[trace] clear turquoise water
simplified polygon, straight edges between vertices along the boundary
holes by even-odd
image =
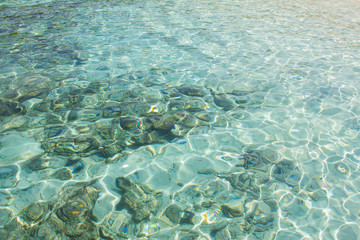
[[[205,0],[195,1],[13,1],[7,0],[0,3],[0,230],[4,239],[292,239],[360,239],[360,147],[360,39],[360,1],[284,1],[280,0],[214,1]],[[120,186],[121,176],[131,181],[125,189]]]

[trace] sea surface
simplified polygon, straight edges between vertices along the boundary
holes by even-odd
[[[235,239],[318,240],[360,240],[360,2],[353,0],[268,0],[162,0],[2,0],[0,4],[0,239],[57,239],[135,239],[220,240]]]

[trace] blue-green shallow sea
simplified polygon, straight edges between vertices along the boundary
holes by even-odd
[[[75,0],[67,1],[35,0],[3,0],[0,6],[0,239],[214,239],[327,239],[351,240],[360,239],[360,18],[360,2],[355,0],[335,1],[232,0],[158,1]]]

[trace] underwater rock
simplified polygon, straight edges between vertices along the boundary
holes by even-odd
[[[248,223],[251,224],[251,227],[256,235],[273,229],[276,222],[275,220],[278,213],[274,212],[274,208],[270,207],[266,202],[260,201],[258,202],[251,202],[247,204],[246,205],[248,209],[246,212],[246,214],[245,218]]]
[[[133,92],[130,90],[122,90],[120,91],[112,92],[108,94],[107,93],[106,99],[113,101],[123,102],[129,99],[133,99],[132,100],[138,96],[133,95]]]
[[[18,181],[17,176],[16,176],[19,170],[19,167],[16,165],[9,165],[5,166],[0,166],[0,188],[10,188],[14,187],[17,183]]]
[[[58,83],[55,82],[50,80],[49,78],[36,74],[36,75],[27,76],[27,77],[18,79],[15,84],[20,93],[20,95],[18,98],[19,101],[22,102],[31,98],[37,97],[38,98],[44,98],[48,95],[49,91],[57,87]]]
[[[42,219],[49,211],[49,205],[45,202],[36,202],[30,204],[21,211],[20,215],[22,220],[26,221],[21,223],[23,224],[21,225],[29,227],[32,225],[37,223],[42,220]]]
[[[62,155],[69,155],[73,154],[86,155],[91,151],[93,150],[97,150],[99,148],[100,144],[94,137],[84,135],[80,135],[76,137],[66,137],[54,138],[50,140],[42,142],[42,147],[46,152],[53,151]]]
[[[57,233],[62,231],[64,227],[64,226],[63,222],[54,216],[51,216],[47,221],[39,226],[36,232],[36,235],[37,239],[56,239],[56,237]]]
[[[101,109],[103,109],[103,117],[106,118],[121,117],[119,116],[124,115],[123,113],[123,109],[121,105],[109,105],[111,106],[107,106]]]
[[[209,108],[208,103],[207,103],[202,99],[192,99],[190,100],[189,100],[186,106],[185,110],[188,112],[197,112],[204,111]]]
[[[60,109],[62,110],[53,111],[55,112],[50,112],[46,113],[46,114],[43,121],[42,120],[43,125],[50,125],[55,124],[53,125],[63,124],[67,122],[67,118],[70,111],[68,110]]]
[[[255,186],[255,181],[253,173],[244,172],[242,173],[235,173],[230,175],[230,176],[224,178],[230,183],[230,184],[233,188],[245,191],[248,191]]]
[[[184,224],[182,223],[189,224],[194,224],[192,220],[195,214],[193,212],[184,210],[180,206],[175,203],[170,205],[165,209],[165,210],[163,214],[165,216],[172,222],[176,224]]]
[[[258,170],[267,171],[269,167],[271,167],[270,163],[266,157],[263,157],[263,151],[250,150],[246,152],[246,153],[244,156],[244,168],[247,169],[254,169]]]
[[[71,199],[67,201],[64,205],[59,208],[56,212],[57,217],[63,221],[64,222],[71,222],[73,223],[82,222],[90,218],[91,202],[85,201],[87,200],[80,197],[72,199]]]
[[[316,177],[312,178],[308,184],[307,183],[306,189],[311,192],[314,191],[315,191],[324,187],[325,185],[324,181],[322,177]]]
[[[201,88],[197,86],[191,85],[181,85],[183,86],[176,87],[176,90],[181,93],[185,95],[192,96],[198,96],[202,97],[205,96],[206,92],[205,89]]]
[[[208,229],[216,226],[217,223],[223,219],[224,219],[221,213],[221,208],[217,202],[213,201],[209,200],[211,201],[201,202],[201,207],[195,206],[196,211],[201,211],[201,224],[204,228]],[[198,218],[194,219],[195,225],[199,223],[195,221],[199,219]],[[202,206],[205,209],[201,209]]]
[[[299,168],[297,167],[291,171],[285,179],[285,181],[289,186],[293,186],[294,187],[299,185],[302,178],[303,178],[303,174]]]
[[[284,159],[277,163],[276,163],[272,172],[272,175],[276,180],[285,182],[285,180],[293,170],[295,167],[296,166],[294,162],[286,159]]]
[[[63,125],[59,125],[61,126],[57,126],[45,127],[41,134],[43,140],[52,138],[57,137],[63,134],[67,131],[67,127]]]
[[[226,200],[226,197],[229,193],[228,187],[226,185],[223,181],[217,180],[215,181],[213,181],[207,184],[202,192],[203,196],[210,199],[220,201],[224,199],[224,196]]]
[[[158,200],[153,196],[154,192],[149,188],[145,189],[140,187],[132,182],[127,178],[123,177],[116,178],[116,186],[120,189],[122,194],[121,199],[117,206],[117,207],[121,209],[126,208],[132,215],[132,219],[137,223],[145,219],[149,218],[151,213],[156,213],[157,209],[159,206]]]
[[[153,222],[151,221],[147,223],[140,223],[136,229],[135,229],[137,233],[137,237],[143,237],[152,236],[159,232],[161,232],[165,230],[166,228],[167,227],[163,225],[165,224],[159,224],[159,222]]]
[[[224,94],[214,94],[212,91],[213,100],[216,106],[220,107],[227,111],[235,108],[236,106],[236,104]]]
[[[123,117],[121,118],[120,119],[120,124],[121,128],[126,130],[135,128],[140,129],[141,124],[141,120],[137,118],[133,117]]]
[[[260,195],[260,188],[257,184],[256,182],[255,173],[251,172],[231,173],[217,173],[216,171],[209,169],[211,170],[202,171],[198,171],[198,173],[205,174],[211,174],[211,173],[220,178],[223,178],[229,182],[232,187],[236,190],[241,190],[239,191],[244,192],[252,199],[259,199]],[[224,201],[226,199],[225,195],[224,195],[220,197],[223,198],[225,197]]]
[[[190,129],[184,127],[178,124],[174,124],[173,128],[171,129],[169,133],[173,136],[176,137],[182,137],[186,135],[190,130]]]
[[[128,145],[141,145],[154,143],[161,142],[161,141],[165,136],[166,138],[166,133],[163,133],[159,131],[150,131],[152,132],[134,135],[127,140],[126,143]]]
[[[125,145],[123,143],[119,142],[114,142],[114,143],[107,145],[101,147],[101,152],[104,157],[111,157],[115,155],[120,152],[121,152],[125,149]]]
[[[6,99],[14,99],[16,98],[21,94],[17,91],[19,90],[13,89],[8,89],[4,92],[3,92],[1,97],[4,97]]]
[[[19,103],[3,99],[0,98],[0,117],[4,117],[14,115],[14,114],[25,113],[26,111],[25,107],[23,106]]]
[[[222,204],[224,205],[221,205],[221,210],[224,215],[229,218],[233,218],[242,216],[244,215],[244,211],[241,206],[230,206],[226,204]]]
[[[93,217],[92,210],[96,201],[99,196],[100,191],[96,188],[90,186],[82,187],[78,188],[75,184],[75,186],[67,186],[66,188],[59,197],[63,196],[54,206],[53,212],[56,213],[56,217],[60,219],[64,224],[64,233],[68,236],[74,237],[75,236],[81,236],[85,237],[92,233],[97,232],[94,224],[92,223],[91,218]]]
[[[231,237],[230,239],[246,239],[249,233],[252,226],[251,223],[247,222],[244,218],[237,218],[229,222],[228,227],[227,227]],[[250,239],[252,239],[251,237]]]
[[[163,114],[165,110],[165,106],[162,106],[158,104],[152,104],[144,102],[131,102],[123,104],[122,109],[122,113],[125,115],[147,116],[162,114]]]
[[[186,110],[188,105],[188,101],[182,100],[172,100],[168,103],[168,107],[169,111],[179,111]]]
[[[81,110],[71,110],[68,116],[68,120],[71,121],[77,120],[82,121],[89,121],[91,122],[99,120],[102,116],[103,115],[103,111],[102,110],[94,109],[83,109]]]
[[[70,167],[72,170],[73,168],[72,173],[75,174],[83,170],[85,166],[85,163],[80,157],[76,156],[72,156],[68,158],[65,164],[65,166]]]
[[[90,221],[86,221],[82,222],[73,224],[67,224],[65,225],[63,230],[66,235],[73,238],[76,237],[81,237],[81,239],[96,239],[95,236],[97,236],[93,233],[97,233],[97,229],[95,225],[95,224]]]
[[[325,190],[321,189],[319,189],[313,192],[308,193],[308,196],[314,201],[328,200],[328,194]]]
[[[48,112],[51,108],[51,102],[49,101],[42,101],[44,102],[37,103],[32,106],[32,110],[33,109],[40,112]]]
[[[99,228],[100,235],[102,238],[109,239],[116,239],[117,236],[127,238],[130,236],[134,226],[131,219],[133,217],[125,210],[124,210],[117,212],[113,212],[107,217],[104,220],[101,224]]]
[[[148,118],[151,122],[154,129],[169,131],[173,128],[175,123],[176,123],[176,117],[175,117],[172,115],[163,115],[165,116],[160,116],[150,117]]]
[[[196,117],[201,120],[207,122],[211,121],[214,117],[213,118],[213,114],[205,112],[201,112],[196,114],[195,113],[195,117]]]
[[[16,129],[22,129],[26,128],[27,124],[30,120],[30,118],[22,115],[20,115],[3,122],[0,125],[0,132],[9,131],[7,130]]]
[[[220,240],[225,240],[232,239],[230,233],[227,228],[223,228],[223,229],[213,232],[212,231],[210,235],[213,239]]]
[[[63,96],[50,102],[50,108],[51,110],[55,110],[63,108],[74,108],[85,107],[82,103],[84,99],[84,96],[82,95],[66,95],[68,96],[63,95]]]
[[[169,111],[186,111],[193,112],[204,111],[207,107],[208,106],[206,102],[204,100],[200,99],[196,99],[186,100],[177,99],[175,100],[170,100],[167,106]]]
[[[179,124],[183,126],[184,127],[188,128],[192,128],[198,125],[199,123],[197,119],[192,115],[186,112],[177,112],[172,115],[173,117],[177,122],[177,124]]]
[[[328,163],[328,168],[329,170],[332,174],[341,178],[347,178],[351,173],[351,171],[348,165],[345,163],[341,161],[338,162],[329,164]]]
[[[32,158],[27,161],[26,160],[25,166],[26,168],[32,170],[30,171],[35,171],[42,170],[48,168],[49,168],[50,164],[50,160],[51,160],[47,155],[43,154],[39,155],[38,155]]]
[[[183,240],[188,240],[203,239],[201,235],[201,234],[194,232],[180,232],[177,234],[178,238],[176,239]]]
[[[2,227],[0,227],[0,236],[2,236],[2,238],[7,239],[8,239],[9,235],[9,231],[6,229]]]
[[[104,127],[95,125],[94,128],[95,131],[92,132],[95,137],[100,141],[101,145],[106,144],[110,144],[114,142],[114,140],[121,140],[124,134],[125,135],[126,135],[124,131],[119,127],[117,123],[111,123],[112,126],[106,126]]]
[[[61,168],[57,170],[52,174],[51,175],[50,177],[56,178],[62,180],[67,180],[72,179],[73,175],[72,176],[72,172],[69,168],[65,167],[63,168]]]
[[[78,239],[98,239],[98,232],[95,224],[91,221],[92,217],[92,210],[100,192],[96,187],[89,186],[95,182],[93,181],[89,183],[81,182],[63,187],[57,197],[46,202],[40,201],[30,204],[23,208],[16,220],[9,222],[6,227],[14,237],[10,239],[18,239],[14,236],[23,236],[24,239],[67,239],[70,237]]]
[[[174,198],[177,202],[184,204],[191,204],[193,205],[201,201],[201,195],[200,186],[198,185],[193,184],[189,184],[181,190],[175,193]]]
[[[13,198],[13,197],[9,192],[1,190],[0,193],[0,206],[8,206],[12,200]]]
[[[161,89],[160,92],[163,96],[163,98],[168,100],[170,98],[177,98],[182,97],[181,93],[180,92],[175,89],[177,88],[167,88],[165,89]]]
[[[12,220],[14,215],[13,213],[10,209],[6,208],[0,208],[0,227],[2,227],[6,225],[10,220],[11,222],[11,218]],[[0,237],[2,237],[1,235]]]
[[[211,223],[213,224],[202,224],[202,228],[207,227],[210,231],[210,236],[216,237],[217,234],[216,233],[226,228],[229,223],[229,221],[225,219],[223,219],[218,221]]]
[[[241,95],[234,97],[235,103],[239,105],[238,106],[243,108],[250,107],[259,107],[264,102],[266,93],[258,92],[253,92],[255,93],[250,93],[243,95]]]

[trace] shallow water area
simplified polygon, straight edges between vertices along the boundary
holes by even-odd
[[[7,0],[0,3],[0,235],[5,239],[292,239],[359,239],[360,233],[360,42],[358,37],[360,30],[360,3],[354,0],[340,1],[291,1],[273,0],[266,2],[257,0],[233,1],[136,1],[85,1],[81,0],[63,1],[42,0],[20,1]]]

